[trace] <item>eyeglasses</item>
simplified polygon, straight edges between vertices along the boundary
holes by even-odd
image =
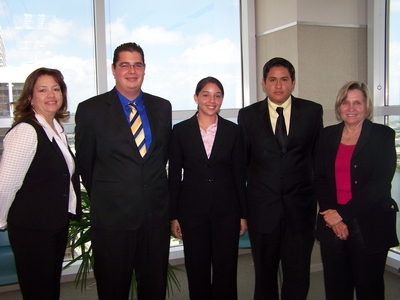
[[[126,62],[122,63],[121,62],[118,66],[123,69],[128,70],[130,70],[131,67],[134,67],[134,69],[139,70],[140,70],[144,68],[144,64],[140,62],[135,63],[131,64]]]

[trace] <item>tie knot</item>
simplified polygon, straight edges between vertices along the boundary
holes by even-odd
[[[129,102],[128,105],[128,106],[131,110],[132,113],[136,113],[137,111],[137,103],[133,102]]]
[[[277,107],[276,110],[278,114],[278,115],[282,115],[283,113],[283,107]]]

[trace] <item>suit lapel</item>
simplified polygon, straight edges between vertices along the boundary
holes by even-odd
[[[122,107],[121,103],[115,90],[112,90],[109,94],[107,100],[108,105],[109,103],[109,113],[111,117],[114,121],[119,129],[130,143],[134,149],[133,153],[137,156],[138,159],[142,159],[138,149],[134,138],[127,122],[125,114]]]
[[[330,162],[327,166],[329,166],[330,170],[326,172],[329,174],[335,174],[335,164],[336,158],[340,144],[344,125],[344,123],[343,122],[338,124],[336,130],[330,135],[328,140],[325,142],[329,143],[329,147],[327,147],[327,151],[328,151],[327,155]]]
[[[363,123],[359,139],[358,140],[352,157],[355,157],[363,148],[367,143],[369,139],[371,133],[372,127],[372,122],[366,119],[366,120],[363,121]]]
[[[295,97],[292,96],[291,110],[289,126],[288,136],[286,140],[286,144],[290,143],[291,139],[295,136],[297,135],[297,131],[302,129],[298,126],[300,125],[301,115],[301,106],[300,104]]]
[[[143,94],[143,99],[146,111],[147,116],[149,121],[152,138],[152,142],[149,149],[147,149],[147,153],[151,152],[153,149],[158,136],[157,135],[159,132],[158,128],[159,126],[159,120],[158,115],[159,117],[158,107],[154,103],[149,97],[149,96],[144,93]],[[143,157],[146,158],[146,156]]]
[[[53,138],[51,142],[52,147],[54,151],[55,151],[62,161],[66,163],[64,156],[56,141],[54,137]]]
[[[208,160],[207,154],[204,145],[200,131],[200,130],[197,119],[197,112],[190,120],[189,134],[193,149],[198,152],[198,155],[206,160]]]
[[[213,158],[218,157],[218,154],[219,150],[223,148],[226,143],[225,141],[227,136],[228,136],[226,132],[225,121],[223,118],[218,115],[217,114],[218,120],[218,122],[217,129],[212,149],[210,157],[210,160],[215,159]]]
[[[278,146],[277,142],[276,141],[274,133],[272,128],[270,116],[269,112],[267,99],[266,99],[264,100],[263,100],[259,108],[259,111],[258,118],[261,125],[262,130],[263,130],[270,141],[268,142],[273,142]]]

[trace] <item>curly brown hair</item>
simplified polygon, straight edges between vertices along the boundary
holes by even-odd
[[[64,78],[60,70],[42,67],[37,69],[30,74],[26,79],[20,96],[18,100],[11,103],[14,107],[14,118],[13,125],[25,118],[29,118],[36,121],[35,116],[34,118],[35,113],[31,104],[31,101],[33,97],[34,87],[39,77],[44,75],[48,75],[53,77],[60,87],[62,94],[62,104],[60,108],[55,114],[55,118],[60,124],[60,121],[67,119],[70,115],[67,109],[67,87],[64,81]]]

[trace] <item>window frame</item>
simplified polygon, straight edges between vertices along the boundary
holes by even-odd
[[[388,125],[390,116],[400,116],[400,105],[390,105],[388,74],[389,70],[388,66],[389,62],[389,18],[390,0],[380,1],[369,0],[368,5],[368,82],[374,101],[374,121]],[[391,267],[400,271],[400,254],[393,251],[389,251],[386,264]]]

